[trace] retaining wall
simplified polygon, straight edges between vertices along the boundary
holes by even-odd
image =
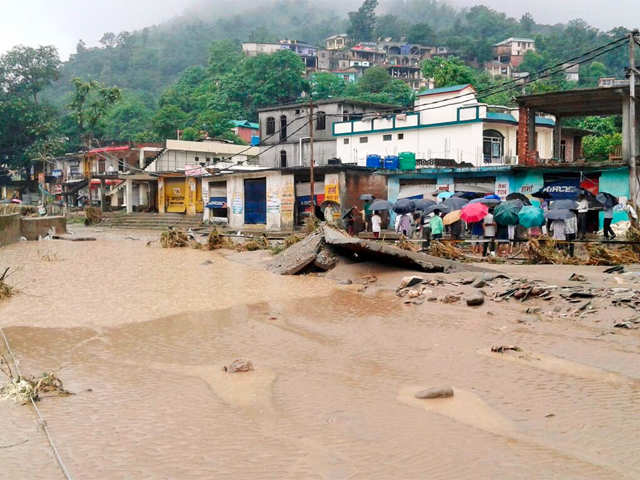
[[[21,234],[21,214],[12,214],[10,215],[0,215],[0,247],[19,241]]]
[[[38,240],[39,236],[45,237],[53,226],[57,235],[67,233],[66,226],[66,218],[62,216],[57,217],[23,217],[21,221],[21,234],[30,241]]]

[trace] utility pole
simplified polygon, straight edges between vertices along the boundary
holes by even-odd
[[[637,154],[637,133],[636,100],[636,78],[635,47],[636,37],[638,34],[638,29],[629,33],[629,65],[630,81],[629,130],[630,138],[629,144],[630,148],[629,171],[630,181],[629,185],[630,189],[630,197],[631,203],[635,205],[638,199]]]
[[[309,111],[309,124],[310,156],[310,183],[311,205],[311,215],[315,218],[315,192],[314,169],[314,137],[313,114],[313,100],[310,96]]]

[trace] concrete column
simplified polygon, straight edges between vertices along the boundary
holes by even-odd
[[[389,202],[394,203],[398,200],[399,194],[399,176],[389,176],[387,181],[388,199]],[[388,227],[389,229],[393,230],[395,225],[395,220],[396,214],[392,211],[390,211],[390,223]]]
[[[127,179],[125,182],[125,198],[126,210],[127,214],[133,213],[133,180]]]
[[[535,165],[537,157],[537,148],[535,124],[536,112],[534,109],[530,108],[527,113],[527,150],[525,160],[527,165]]]
[[[166,200],[165,183],[164,178],[160,177],[158,179],[158,186],[157,207],[159,213],[166,213]]]
[[[138,199],[138,205],[146,207],[149,207],[150,202],[149,201],[148,195],[149,189],[149,185],[145,182],[141,182],[140,184],[139,182]]]
[[[627,163],[629,163],[631,155],[630,146],[630,110],[629,103],[630,101],[628,97],[624,97],[622,105],[622,160]]]
[[[561,157],[561,150],[562,130],[560,122],[560,118],[559,115],[556,119],[553,134],[553,154],[554,160],[564,161],[565,159]]]

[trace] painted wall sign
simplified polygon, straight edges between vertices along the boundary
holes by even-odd
[[[268,196],[267,197],[267,211],[271,213],[279,213],[280,211],[280,197],[279,193],[275,192],[269,192]]]
[[[236,194],[233,199],[232,202],[232,212],[233,214],[237,214],[239,215],[243,213],[243,201],[242,197],[238,194]]]
[[[202,167],[198,165],[195,165],[185,164],[185,176],[190,177],[199,177],[203,176],[208,175],[208,172]]]
[[[325,190],[324,201],[332,201],[336,203],[340,204],[339,189],[338,184],[325,184]]]
[[[496,182],[495,187],[495,194],[499,196],[499,197],[503,199],[507,197],[510,193],[510,189],[509,182]]]
[[[535,186],[532,184],[525,184],[520,187],[520,193],[525,194],[530,194],[534,193],[535,189]]]

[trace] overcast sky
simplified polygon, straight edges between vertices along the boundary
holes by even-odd
[[[186,6],[195,3],[207,3],[213,10],[221,0],[23,0],[0,0],[2,8],[2,20],[0,24],[0,53],[17,44],[36,45],[51,44],[57,46],[63,58],[74,52],[78,40],[82,39],[90,45],[96,45],[104,32],[113,31],[133,30],[156,24],[183,13]],[[449,0],[453,5],[466,6],[483,3],[517,18],[526,11],[530,11],[538,23],[557,23],[580,17],[599,28],[606,29],[621,25],[640,27],[640,0],[613,0],[605,3],[600,0],[521,0],[517,2],[512,0]]]

